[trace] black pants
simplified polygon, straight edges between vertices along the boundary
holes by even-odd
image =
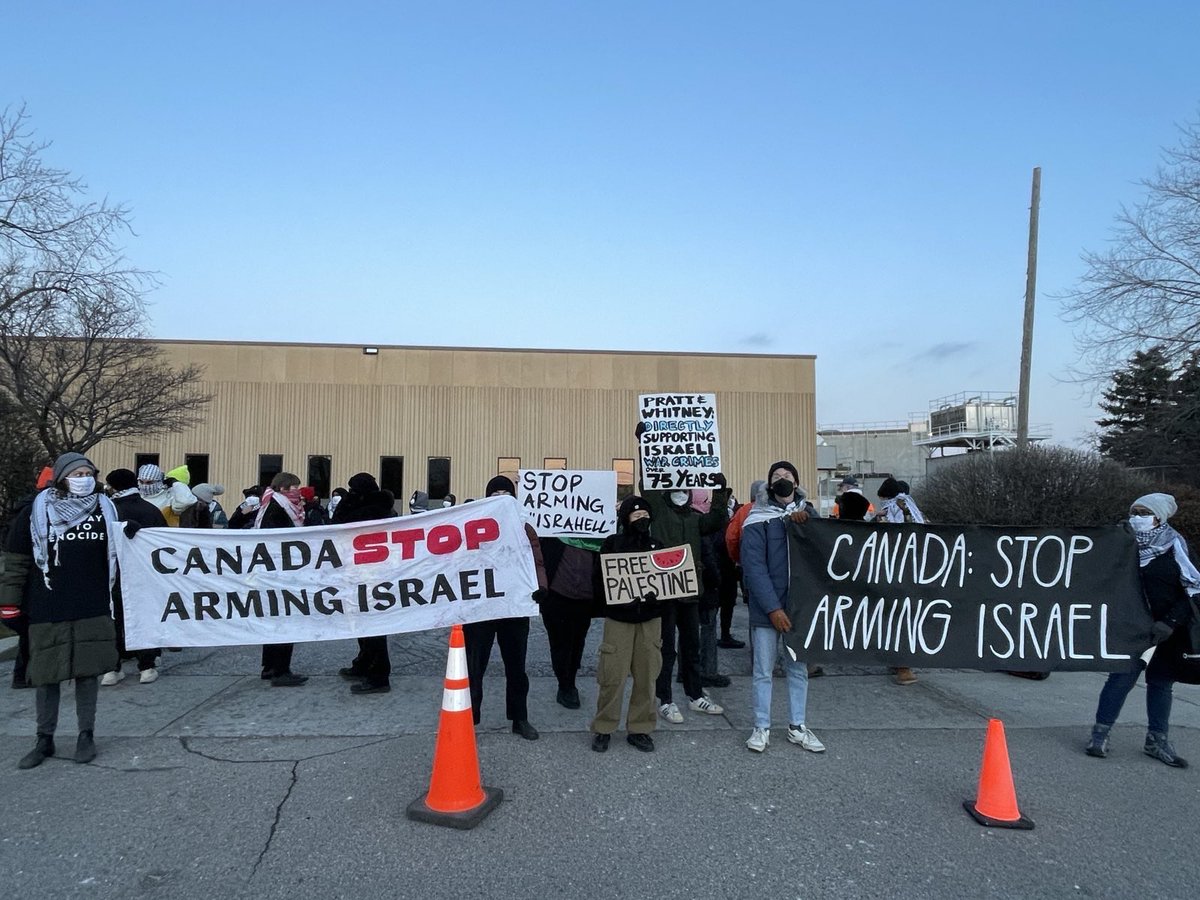
[[[662,618],[662,668],[657,679],[656,694],[661,704],[672,702],[672,676],[677,654],[675,640],[677,630],[679,643],[678,652],[681,678],[685,692],[692,701],[702,696],[699,665],[699,604],[695,602],[676,602],[667,603]]]
[[[732,636],[730,632],[734,610],[736,606],[739,580],[737,566],[723,553],[719,555],[720,567],[719,599],[720,607],[720,621],[721,637]]]
[[[376,685],[389,683],[391,668],[387,639],[385,635],[358,639],[359,653],[353,661],[351,667],[356,673],[360,673],[369,683]]]
[[[262,666],[264,675],[274,676],[289,673],[291,669],[291,661],[294,648],[294,643],[276,644],[264,645],[262,649]]]
[[[23,612],[17,616],[11,619],[4,620],[4,625],[17,634],[18,638],[17,654],[14,662],[13,677],[13,683],[26,681],[26,673],[29,660],[29,619]]]
[[[586,604],[580,601],[576,610],[564,605],[571,601],[565,601],[563,605],[549,606],[543,602],[542,619],[547,633],[553,669],[561,689],[574,689],[576,676],[581,666],[587,635],[591,622],[591,616]]]
[[[506,715],[511,722],[528,720],[527,702],[529,681],[525,668],[530,619],[522,617],[492,620],[464,625],[469,684],[474,722],[479,723],[483,689],[483,682],[494,642],[498,643],[505,670],[506,684]]]
[[[112,597],[114,611],[118,662],[115,671],[120,669],[121,661],[132,658],[136,659],[139,672],[156,667],[157,659],[162,650],[156,648],[140,650],[131,652],[127,650],[125,643],[123,603],[120,591],[114,591]]]

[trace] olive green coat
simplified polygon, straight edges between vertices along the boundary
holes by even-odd
[[[117,663],[115,624],[111,616],[95,616],[76,620],[53,622],[31,622],[29,628],[30,656],[26,677],[35,685],[53,684],[79,677],[96,676],[114,669]],[[4,552],[0,564],[0,605],[23,607],[30,613],[28,601],[36,603],[42,578],[30,555],[14,552]],[[34,579],[38,580],[35,588],[29,583]]]

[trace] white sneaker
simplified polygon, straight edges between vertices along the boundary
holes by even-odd
[[[101,685],[106,686],[113,686],[121,682],[125,677],[124,671],[118,670],[106,672],[101,679]]]
[[[797,729],[789,725],[787,732],[787,740],[791,743],[799,745],[806,750],[817,753],[824,752],[826,748],[823,744],[809,728],[802,724]]]
[[[152,667],[140,672],[139,678],[140,684],[148,684],[152,683],[158,679],[159,675],[156,668]]]
[[[746,747],[752,751],[762,753],[769,745],[769,729],[755,727],[746,743]]]
[[[673,702],[660,705],[659,712],[663,719],[674,724],[679,724],[683,722],[684,718],[677,705]]]
[[[721,715],[724,711],[723,707],[713,702],[703,695],[695,700],[690,701],[689,708],[694,711],[712,715]]]

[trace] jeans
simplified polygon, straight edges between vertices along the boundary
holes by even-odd
[[[1164,677],[1152,667],[1147,670],[1146,685],[1148,731],[1167,734],[1172,701],[1172,681]],[[1127,696],[1139,678],[1140,670],[1128,673],[1116,672],[1109,675],[1101,692],[1096,713],[1096,724],[1111,726],[1116,722]]]
[[[753,707],[756,728],[769,728],[771,723],[772,673],[779,654],[780,634],[772,627],[751,626]],[[808,682],[807,665],[801,660],[794,660],[786,650],[781,654],[786,676],[789,703],[789,724],[800,725],[805,723]]]

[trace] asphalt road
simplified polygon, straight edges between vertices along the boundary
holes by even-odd
[[[315,677],[302,689],[271,689],[258,679],[256,649],[190,650],[164,656],[162,679],[144,687],[133,677],[101,692],[97,760],[86,767],[58,757],[32,771],[17,771],[15,762],[31,745],[33,691],[0,691],[0,881],[13,898],[594,897],[1110,897],[1188,895],[1194,893],[1200,796],[1200,689],[1181,685],[1176,692],[1172,739],[1198,767],[1175,771],[1143,755],[1144,691],[1133,692],[1107,761],[1082,754],[1102,674],[1056,674],[1044,683],[973,672],[925,672],[912,687],[895,687],[878,670],[840,669],[810,684],[809,723],[830,749],[819,756],[787,744],[779,728],[767,753],[754,755],[742,746],[750,724],[748,651],[722,651],[722,667],[736,676],[732,688],[711,691],[727,713],[660,727],[655,754],[638,753],[617,734],[607,755],[591,753],[587,728],[596,693],[592,678],[580,677],[585,708],[571,712],[555,705],[544,635],[537,622],[530,642],[531,718],[543,737],[530,743],[509,734],[503,716],[502,666],[494,658],[478,741],[484,783],[504,789],[505,801],[477,829],[466,833],[408,821],[403,808],[427,790],[446,653],[444,633],[393,637],[394,690],[386,695],[352,698],[334,671],[354,654],[352,644],[301,645],[295,667]],[[995,714],[1005,721],[1019,803],[1038,826],[1030,833],[983,828],[967,816],[960,803],[975,792],[987,719]],[[69,756],[74,740],[73,707],[65,696],[59,750]],[[777,721],[783,720],[783,682],[776,681]],[[593,632],[585,662],[590,673],[598,638]]]

